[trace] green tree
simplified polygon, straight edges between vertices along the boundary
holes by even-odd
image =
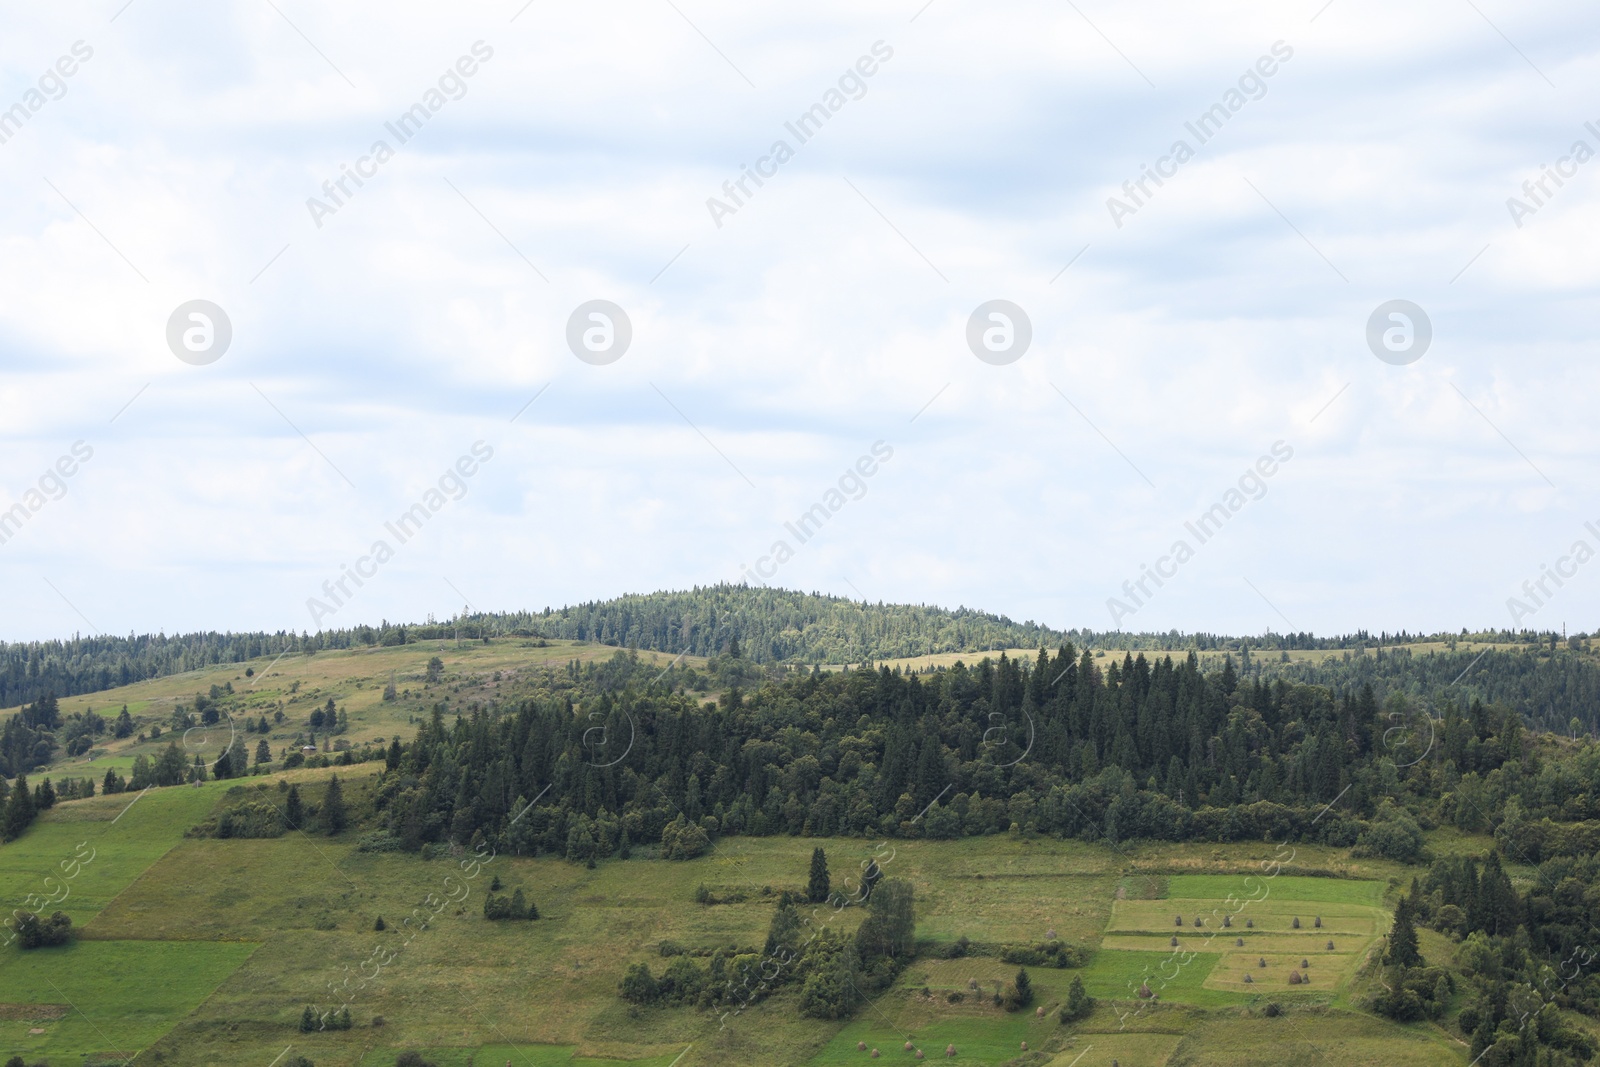
[[[304,829],[305,816],[303,803],[299,793],[297,784],[290,786],[285,801],[284,820],[289,829]]]
[[[636,963],[629,967],[620,984],[620,995],[626,1000],[635,1004],[652,1004],[658,999],[659,993],[658,985],[647,965],[643,963]]]
[[[345,829],[348,824],[348,815],[342,795],[342,787],[336,775],[331,777],[322,804],[320,816],[323,831],[331,836]]]
[[[830,878],[824,849],[817,847],[812,853],[807,891],[808,902],[818,904],[826,902],[830,893]]]
[[[1034,995],[1031,984],[1031,979],[1025,967],[1019,969],[1013,982],[1016,1003],[1020,1007],[1024,1007],[1031,1003]]]
[[[13,840],[20,836],[31,823],[36,813],[32,794],[28,787],[25,775],[19,774],[5,811],[4,832],[4,839],[8,841]]]
[[[1062,1023],[1084,1019],[1093,1012],[1096,1000],[1088,995],[1080,976],[1075,975],[1069,989],[1061,1015]]]
[[[444,666],[442,659],[438,655],[430,658],[427,664],[425,678],[427,683],[438,683],[441,679]]]
[[[320,1028],[320,1023],[317,1014],[312,1006],[308,1005],[303,1010],[299,1023],[299,1030],[304,1033],[312,1032]]]
[[[264,737],[258,741],[255,752],[255,765],[258,767],[270,763],[272,758],[270,746]]]
[[[1412,912],[1413,905],[1409,896],[1402,897],[1396,909],[1394,920],[1389,936],[1389,945],[1384,962],[1401,967],[1417,967],[1422,965],[1423,961],[1418,948],[1418,940]]]

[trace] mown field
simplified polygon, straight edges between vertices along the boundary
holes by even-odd
[[[1246,1063],[1267,1045],[1301,1042],[1332,1064],[1374,1062],[1450,1064],[1465,1058],[1431,1027],[1401,1027],[1352,1009],[1345,994],[1386,924],[1387,869],[1352,865],[1333,850],[1300,850],[1294,869],[1321,867],[1375,878],[1260,877],[1273,846],[1143,847],[1121,853],[1080,843],[1005,837],[950,842],[732,838],[698,861],[608,860],[593,870],[558,860],[497,857],[473,880],[452,860],[357,852],[353,838],[292,835],[270,840],[185,839],[182,834],[230,792],[278,789],[274,777],[61,803],[20,840],[0,848],[0,888],[11,908],[84,856],[61,904],[82,925],[81,940],[66,949],[0,950],[0,1053],[59,1065],[125,1061],[174,1065],[270,1063],[288,1048],[322,1066],[391,1064],[400,1049],[421,1048],[441,1067],[503,1064],[661,1067],[718,1064],[829,1065],[881,1059],[915,1062],[915,1048],[938,1060],[954,1044],[957,1063],[1012,1064],[1027,1041],[1032,1064]],[[760,946],[779,891],[800,888],[812,846],[825,847],[837,876],[875,853],[887,874],[911,880],[918,894],[919,957],[891,990],[843,1024],[801,1020],[789,992],[728,1017],[682,1008],[631,1009],[615,995],[620,974],[635,960],[661,967],[659,944]],[[990,943],[1037,941],[1047,933],[1099,950],[1084,970],[1031,969],[1043,1016],[1007,1013],[970,989],[991,990],[1017,970],[993,957],[938,958],[957,936]],[[481,917],[482,894],[493,876],[539,903],[539,922],[490,924]],[[1102,1001],[1092,1018],[1064,1028],[1052,1016],[1076,973]],[[304,1006],[351,1005],[352,1030],[302,1035],[296,1025]],[[1311,936],[1346,942],[1311,961],[1312,985],[1292,991],[1282,981]],[[746,894],[742,903],[703,907],[692,902],[697,885]],[[1232,976],[1265,955],[1271,979],[1252,991]],[[372,771],[346,768],[347,796],[360,805]],[[329,769],[286,774],[314,797]],[[1199,944],[1207,934],[1248,934],[1247,947]],[[824,920],[848,932],[860,917],[848,908]],[[1258,1013],[1268,997],[1292,1008],[1277,1020]],[[1309,934],[1288,928],[1294,915],[1325,925]],[[1167,943],[1181,913],[1183,950],[1175,956]],[[1208,924],[1230,907],[1235,927],[1221,932]],[[1136,996],[1142,981],[1159,992],[1151,1001]]]

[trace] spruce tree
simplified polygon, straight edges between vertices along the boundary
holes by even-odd
[[[13,840],[20,836],[32,822],[35,812],[33,796],[29,789],[25,775],[19,774],[6,809],[4,829],[4,839],[8,841]]]
[[[286,796],[284,817],[286,825],[291,829],[302,829],[304,824],[304,809],[297,785],[291,785]]]
[[[1031,979],[1025,967],[1019,969],[1013,983],[1016,995],[1016,1001],[1019,1006],[1025,1006],[1033,1001],[1033,993],[1031,985]]]
[[[348,825],[348,816],[342,796],[342,788],[336,775],[330,779],[321,810],[321,821],[324,832],[331,836],[343,830]]]
[[[1396,908],[1394,923],[1389,936],[1389,947],[1384,962],[1401,967],[1416,967],[1422,965],[1412,912],[1412,903],[1409,897],[1403,897]]]
[[[808,902],[818,904],[826,902],[830,893],[830,881],[825,852],[821,847],[816,847],[812,854],[807,894]]]

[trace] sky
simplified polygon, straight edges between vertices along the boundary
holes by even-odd
[[[1225,632],[1600,628],[1600,499],[1594,491],[1600,364],[1593,358],[1600,207],[1600,11],[1539,0],[1311,0],[1307,3],[873,2],[754,5],[695,0],[388,2],[98,0],[0,9],[0,640],[202,629],[303,630],[549,606],[720,582],[753,581],[868,600],[974,607],[1063,628]]]

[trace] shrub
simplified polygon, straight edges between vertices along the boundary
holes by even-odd
[[[358,839],[357,852],[379,853],[397,852],[402,850],[402,843],[400,838],[388,830],[379,830],[361,835]]]
[[[415,1051],[407,1051],[399,1054],[395,1062],[395,1067],[437,1067],[432,1061],[427,1060],[419,1053]]]
[[[42,919],[35,913],[23,911],[17,914],[13,922],[13,928],[21,949],[31,949],[63,945],[72,938],[72,921],[64,912],[56,911],[47,919]]]
[[[963,934],[957,940],[946,947],[943,954],[945,959],[954,959],[966,957],[969,953],[971,941]]]

